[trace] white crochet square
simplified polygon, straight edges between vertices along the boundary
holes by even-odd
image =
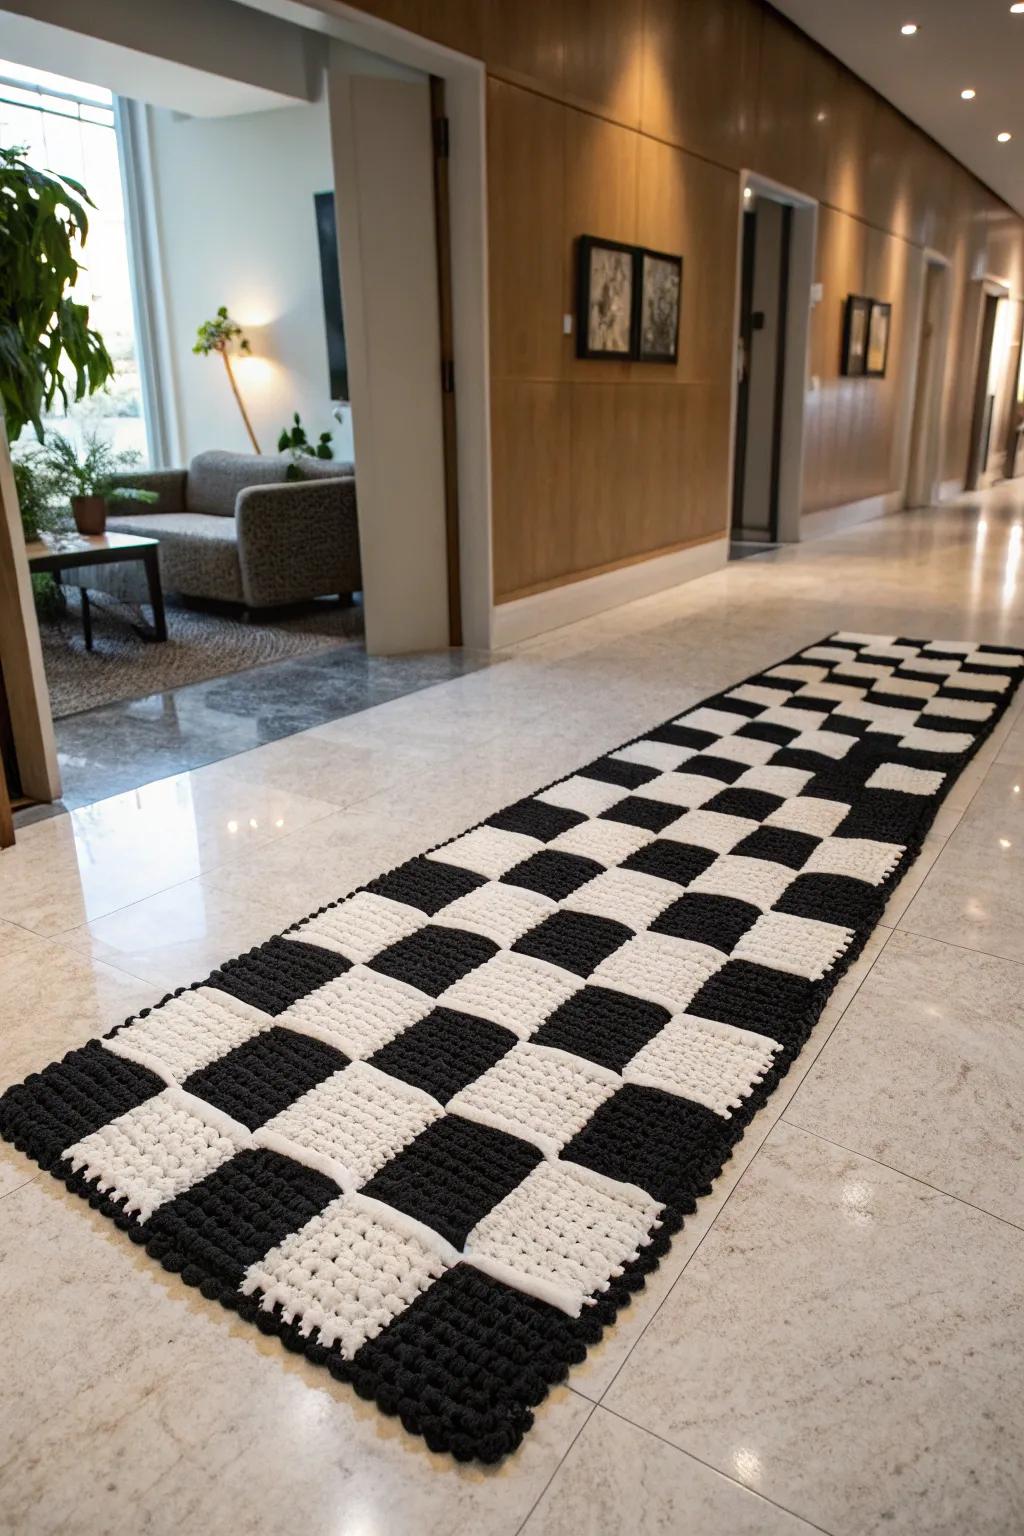
[[[880,884],[895,868],[904,850],[902,846],[864,838],[827,837],[815,848],[803,867],[802,874],[824,873],[848,876],[873,884]]]
[[[519,1043],[493,1066],[459,1092],[448,1104],[448,1112],[459,1114],[527,1140],[553,1158],[589,1120],[603,1102],[622,1086],[618,1075],[599,1065],[562,1051],[528,1043]]]
[[[799,871],[772,861],[732,854],[721,856],[686,887],[689,892],[721,895],[744,901],[765,910],[773,906],[796,877]]]
[[[634,795],[686,808],[699,806],[713,798],[725,787],[721,780],[699,773],[689,773],[684,770],[663,774],[636,789]]]
[[[891,676],[887,680],[876,685],[875,691],[889,695],[904,696],[909,698],[928,699],[938,691],[940,684],[933,682],[916,679],[905,679]]]
[[[450,1267],[439,1249],[424,1241],[413,1224],[396,1215],[393,1225],[359,1196],[341,1196],[248,1268],[240,1288],[244,1295],[260,1294],[260,1307],[268,1312],[279,1306],[285,1323],[296,1323],[304,1338],[316,1333],[321,1344],[339,1349],[344,1358],[351,1359],[365,1342],[376,1337]]]
[[[975,739],[973,734],[930,730],[926,728],[917,727],[909,730],[900,738],[899,745],[903,748],[947,755],[965,752],[971,748]]]
[[[803,732],[816,727],[817,722],[827,718],[826,712],[790,706],[779,706],[765,711],[763,715],[758,717],[759,723],[777,725],[799,732]]]
[[[790,690],[783,688],[766,687],[748,684],[744,684],[728,692],[726,698],[733,699],[766,707],[773,707],[780,704],[790,696]]]
[[[696,754],[696,749],[658,741],[642,740],[609,754],[614,759],[650,767],[663,771],[671,771]]]
[[[103,1193],[126,1201],[126,1211],[145,1222],[157,1207],[172,1199],[214,1171],[246,1145],[248,1140],[219,1125],[209,1124],[178,1102],[175,1089],[169,1089],[144,1102],[67,1148],[63,1157]]]
[[[454,927],[482,934],[504,948],[510,947],[519,937],[558,909],[558,904],[550,898],[533,890],[498,881],[490,881],[460,897],[436,913],[432,921],[437,925]]]
[[[680,887],[674,882],[639,871],[615,868],[603,872],[573,892],[561,904],[563,908],[604,917],[624,923],[638,931],[645,929],[680,895]]]
[[[543,847],[543,842],[527,835],[484,825],[425,855],[426,857],[467,869],[490,879],[496,879]]]
[[[428,918],[422,910],[370,892],[358,891],[337,906],[329,909],[287,937],[303,942],[315,944],[338,953],[356,964],[370,960],[394,943],[426,925]]]
[[[776,752],[780,750],[779,743],[736,735],[723,739],[713,747],[713,755],[719,758],[751,766],[765,765]]]
[[[851,809],[849,803],[811,796],[797,796],[784,802],[765,818],[764,825],[775,826],[823,837],[833,833],[846,817]]]
[[[600,963],[589,978],[590,985],[607,987],[661,1004],[674,1012],[683,1011],[709,978],[724,965],[728,957],[715,948],[698,942],[667,935],[647,932],[637,935]]]
[[[708,732],[717,736],[725,736],[733,734],[749,723],[749,716],[706,706],[701,706],[676,718],[673,723],[687,728]]]
[[[960,669],[960,663],[957,659],[950,658],[940,659],[921,655],[914,661],[914,670],[921,671],[940,677],[951,675]]]
[[[853,937],[853,930],[826,922],[783,913],[767,912],[761,915],[735,946],[732,952],[733,958],[747,961],[815,980],[824,976],[848,947]]]
[[[976,649],[976,642],[961,642],[941,640],[934,640],[926,643],[923,648],[924,652],[934,652],[947,653],[963,656],[968,655]]]
[[[995,704],[976,700],[961,699],[940,695],[928,701],[922,711],[922,720],[929,716],[938,716],[969,721],[983,721],[991,717],[995,709]]]
[[[1012,681],[1009,676],[991,673],[960,670],[947,678],[944,687],[974,692],[1003,693],[1010,687]]]
[[[914,659],[919,655],[919,649],[916,645],[885,644],[879,643],[866,646],[860,654],[862,658],[871,659],[893,659],[901,662]]]
[[[309,1034],[334,1046],[353,1058],[367,1058],[399,1033],[428,1014],[435,1004],[433,999],[407,983],[362,966],[354,967],[290,1005],[276,1022],[297,1032]]]
[[[588,1295],[604,1290],[649,1241],[649,1233],[662,1207],[635,1185],[617,1183],[572,1163],[543,1161],[507,1196],[480,1221],[467,1238],[464,1254],[470,1263],[526,1293],[538,1296],[573,1316],[578,1316]]]
[[[787,744],[789,749],[808,751],[833,760],[840,760],[847,755],[858,739],[848,734],[821,729],[812,729],[803,732]]]
[[[570,995],[580,987],[580,979],[561,968],[539,959],[522,954],[500,951],[482,965],[462,977],[440,995],[438,1005],[486,1018],[509,1029],[521,1039],[525,1039]]]
[[[747,769],[735,782],[735,788],[760,790],[785,798],[798,795],[815,774],[807,770],[782,766],[769,765]]]
[[[897,764],[881,764],[866,781],[866,788],[883,789],[921,795],[934,795],[948,776],[943,772],[919,769]]]
[[[580,775],[575,775],[539,793],[532,798],[542,802],[579,812],[588,816],[596,816],[630,794],[629,788]]]
[[[187,1077],[274,1024],[276,1019],[238,1002],[230,995],[213,988],[202,987],[184,992],[116,1033],[106,1043],[115,1053],[146,1065],[168,1080],[183,1082]]]
[[[254,1133],[254,1142],[288,1154],[288,1147],[297,1147],[296,1160],[310,1163],[351,1189],[361,1185],[443,1113],[442,1107],[422,1091],[361,1062],[355,1062],[315,1085]]]
[[[656,834],[644,828],[612,820],[591,819],[566,830],[548,844],[549,848],[591,859],[607,867],[618,865],[630,855],[654,840]]]
[[[701,847],[720,853],[728,852],[747,836],[756,830],[760,824],[754,819],[701,809],[693,809],[669,825],[660,832],[661,838]]]
[[[883,645],[894,645],[898,637],[894,635],[883,635],[859,632],[852,632],[840,631],[833,634],[829,637],[830,641],[862,646]]]
[[[773,667],[766,670],[763,675],[798,682],[804,684],[821,682],[829,676],[829,668],[816,665],[798,662],[788,662]]]
[[[875,663],[857,661],[844,664],[840,669],[844,677],[852,677],[872,681],[889,678],[895,670],[895,666],[874,662]]]
[[[980,650],[972,652],[969,659],[971,666],[986,667],[1002,671],[1018,669],[1024,665],[1024,658],[1018,653],[1008,653],[1002,654]]]
[[[800,660],[805,661],[845,662],[853,659],[854,653],[844,647],[827,645],[822,645],[809,648],[800,653]]]
[[[892,732],[900,732],[913,726],[918,717],[919,711],[874,703],[868,699],[843,703],[837,705],[836,715],[866,721],[870,728]]]
[[[663,1090],[702,1104],[727,1119],[733,1109],[739,1108],[773,1063],[774,1054],[782,1047],[769,1038],[721,1023],[684,1014],[671,1019],[633,1058],[621,1073],[625,1081]]]

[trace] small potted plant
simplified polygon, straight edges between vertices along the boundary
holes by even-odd
[[[333,460],[332,435],[330,431],[322,431],[316,444],[310,443],[299,413],[295,411],[292,425],[282,429],[278,441],[278,452],[290,454],[291,460],[286,472],[286,479],[292,481],[302,479],[301,460],[305,458],[314,458],[322,460]]]
[[[135,501],[153,504],[159,497],[152,491],[112,484],[112,479],[139,464],[140,456],[133,452],[118,452],[95,433],[86,434],[81,449],[61,433],[51,431],[37,454],[55,489],[69,499],[76,527],[82,535],[97,535],[105,532],[108,503],[115,501]]]

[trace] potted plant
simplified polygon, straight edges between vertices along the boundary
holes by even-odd
[[[292,481],[302,479],[301,462],[303,457],[329,461],[333,459],[332,436],[331,431],[323,431],[315,445],[309,441],[299,413],[295,411],[292,425],[281,430],[277,446],[280,453],[290,453],[291,461],[286,472],[286,479]]]
[[[232,392],[254,451],[258,456],[262,452],[236,380],[231,360],[232,349],[243,355],[251,354],[251,346],[240,325],[231,318],[226,306],[221,305],[212,319],[202,322],[197,329],[197,338],[192,350],[195,354],[207,356],[214,352],[221,357]]]
[[[42,416],[59,396],[65,406],[100,389],[114,373],[114,365],[100,335],[89,327],[89,308],[70,297],[79,271],[78,257],[88,238],[87,206],[93,206],[84,188],[69,177],[36,170],[24,160],[25,147],[0,148],[0,402],[11,441],[16,440],[26,425],[33,426],[37,439],[43,440]]]
[[[96,535],[105,532],[108,503],[112,501],[137,501],[151,504],[159,500],[155,492],[113,484],[113,479],[139,463],[139,454],[132,452],[118,452],[96,433],[86,434],[81,449],[63,434],[51,432],[37,453],[56,490],[69,499],[76,527],[82,535]]]

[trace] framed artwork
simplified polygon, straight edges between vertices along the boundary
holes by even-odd
[[[841,366],[842,374],[848,376],[861,376],[865,375],[868,345],[869,321],[872,301],[867,297],[851,294],[847,297],[845,309]]]
[[[580,236],[578,243],[577,320],[577,354],[578,358],[630,360],[635,354],[636,304],[636,252],[634,247],[589,236]]]
[[[880,378],[885,376],[889,345],[891,314],[891,303],[871,300],[865,371],[866,376]]]
[[[642,248],[637,253],[639,295],[636,357],[638,361],[675,364],[678,359],[678,340],[682,290],[683,258]]]

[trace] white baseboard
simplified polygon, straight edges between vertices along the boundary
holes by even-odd
[[[728,540],[724,538],[633,564],[593,577],[567,583],[543,592],[495,605],[492,614],[491,638],[492,648],[499,649],[711,573],[725,566],[728,556]]]
[[[801,540],[823,537],[900,510],[904,504],[904,493],[896,491],[819,511],[804,514],[801,520]]]
[[[941,502],[952,499],[963,493],[964,486],[962,478],[954,478],[940,483],[938,490],[938,501]]]

